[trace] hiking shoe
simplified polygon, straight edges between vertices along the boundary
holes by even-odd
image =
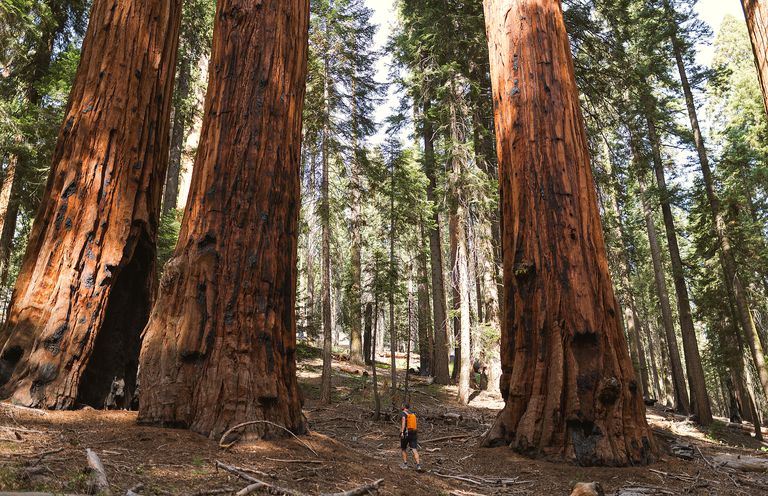
[[[400,466],[401,469],[408,469],[408,464],[406,463],[402,463]]]

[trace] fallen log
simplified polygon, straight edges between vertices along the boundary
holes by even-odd
[[[88,466],[90,470],[89,484],[89,493],[94,494],[108,496],[111,494],[105,470],[101,461],[96,453],[88,447],[86,453]]]
[[[712,458],[713,463],[722,467],[730,468],[745,472],[764,472],[768,471],[768,458],[762,458],[753,456],[743,455],[720,454]]]

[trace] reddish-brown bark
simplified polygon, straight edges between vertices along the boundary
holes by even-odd
[[[764,0],[742,0],[742,4],[745,15],[746,21],[752,44],[758,74],[761,86],[766,113],[768,110],[768,1]]]
[[[202,132],[178,245],[161,281],[159,296],[146,329],[141,356],[139,422],[180,426],[214,437],[241,421],[264,419],[278,423],[297,433],[305,431],[295,367],[296,327],[295,306],[302,107],[305,88],[309,7],[307,0],[220,0],[217,9],[211,68]],[[276,432],[266,424],[251,426],[260,435]]]
[[[124,378],[130,392],[135,380],[140,333],[146,322],[154,290],[155,244],[162,186],[167,160],[168,128],[180,15],[180,0],[133,1],[97,0],[93,4],[80,62],[58,140],[45,193],[32,230],[2,337],[3,395],[22,405],[67,409],[81,403],[102,406],[114,377]]]
[[[524,454],[565,459],[584,465],[621,465],[649,463],[654,457],[654,441],[645,419],[645,409],[630,359],[609,274],[604,242],[568,39],[559,0],[485,0],[485,9],[493,90],[501,198],[504,281],[501,390],[506,404],[486,439],[488,445],[505,444]]]

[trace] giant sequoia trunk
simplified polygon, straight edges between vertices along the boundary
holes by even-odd
[[[134,386],[141,331],[148,318],[153,293],[155,247],[162,186],[167,160],[168,126],[179,25],[180,1],[130,1],[95,0],[79,66],[54,154],[47,186],[33,227],[2,337],[3,395],[20,404],[53,408],[70,408],[82,403],[103,407],[113,379],[124,379],[129,392]]]
[[[489,44],[501,193],[504,288],[502,338],[502,393],[506,404],[486,439],[487,445],[505,444],[522,453],[564,459],[584,465],[621,465],[649,463],[654,457],[654,441],[645,419],[645,409],[620,323],[609,271],[570,51],[560,0],[485,0],[485,15]]]
[[[139,422],[184,427],[214,437],[241,421],[264,419],[278,423],[297,433],[305,431],[295,367],[296,328],[295,303],[302,107],[305,85],[309,7],[307,0],[222,0],[218,1],[210,77],[200,141],[179,242],[162,278],[158,299],[145,332],[141,356]],[[260,435],[278,432],[263,423],[250,428]]]
[[[752,44],[758,74],[761,86],[766,113],[768,110],[768,0],[743,0],[741,1],[745,15],[746,21]]]

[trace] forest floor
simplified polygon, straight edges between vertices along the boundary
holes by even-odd
[[[131,488],[140,495],[197,494],[233,494],[250,484],[216,466],[218,462],[239,468],[267,484],[308,494],[344,492],[383,478],[379,495],[568,495],[574,483],[599,481],[607,494],[712,495],[768,495],[768,473],[736,471],[718,464],[715,458],[723,454],[766,458],[766,446],[754,440],[747,430],[719,421],[705,432],[683,418],[652,408],[647,414],[663,452],[660,460],[649,467],[619,468],[587,468],[524,458],[505,448],[481,448],[478,443],[502,405],[500,396],[477,391],[467,407],[456,404],[456,388],[437,386],[416,377],[411,385],[413,409],[418,415],[423,472],[400,469],[399,421],[388,392],[389,368],[382,361],[378,369],[383,415],[380,421],[373,421],[371,380],[362,374],[363,369],[340,360],[334,360],[334,396],[330,407],[318,404],[321,361],[313,352],[305,353],[298,364],[299,378],[305,399],[304,409],[312,433],[308,436],[271,441],[240,442],[225,450],[215,441],[187,431],[136,425],[136,412],[85,410],[57,412],[22,409],[0,403],[0,495],[4,491],[35,491],[53,493],[88,493],[90,475],[86,467],[86,448],[94,449],[103,463],[113,495],[123,495]],[[682,459],[671,453],[670,444],[691,448],[692,460]]]

